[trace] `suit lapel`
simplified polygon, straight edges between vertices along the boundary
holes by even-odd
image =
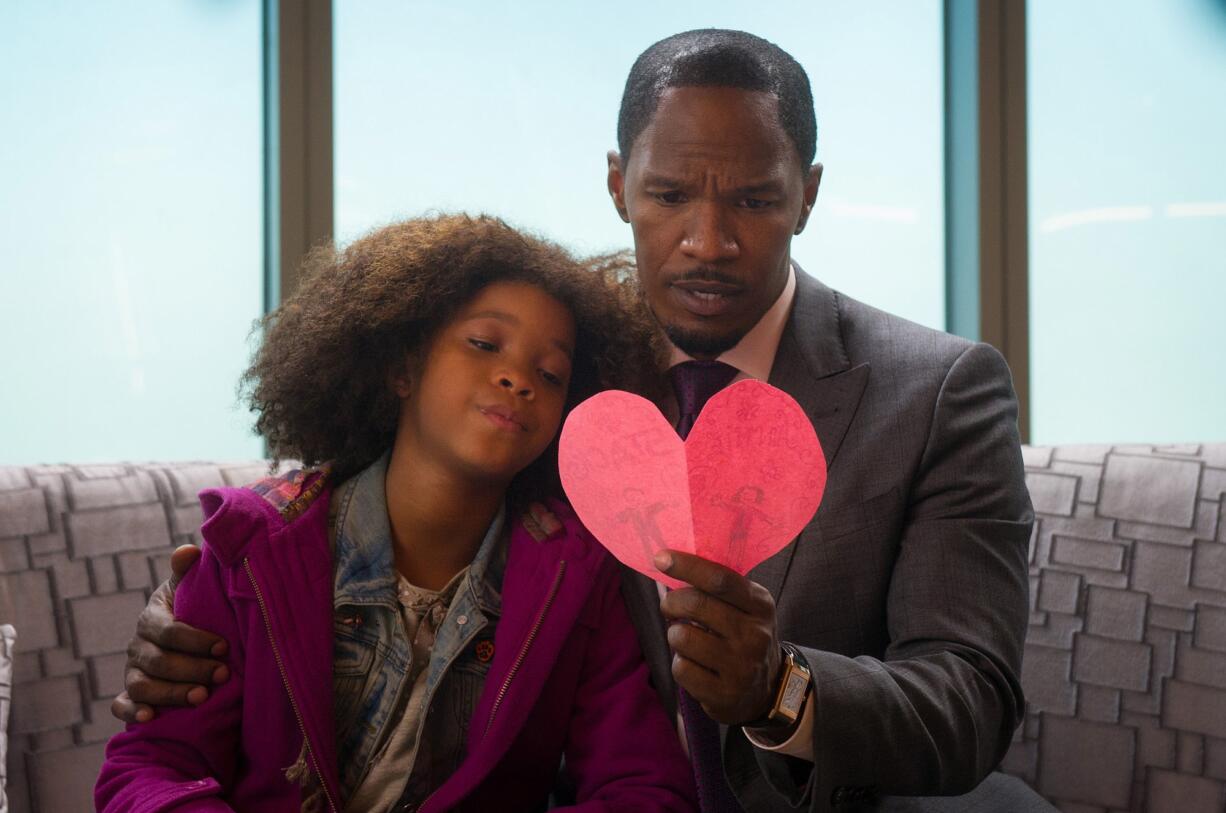
[[[793,309],[782,337],[768,383],[790,394],[810,418],[823,449],[828,470],[832,468],[836,457],[858,407],[869,378],[870,368],[866,362],[852,367],[844,345],[837,296],[832,290],[806,274],[797,266],[797,289]],[[794,542],[750,572],[751,578],[767,587],[777,600],[796,548]]]

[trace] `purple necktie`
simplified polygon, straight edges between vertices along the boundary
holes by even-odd
[[[718,361],[687,361],[673,367],[669,372],[679,408],[679,419],[675,429],[683,440],[687,437],[704,405],[716,393],[728,385],[738,372],[736,368]]]
[[[705,714],[699,703],[683,690],[678,690],[679,707],[684,725],[702,813],[737,813],[742,810],[726,781],[723,769],[718,724]],[[716,361],[688,361],[673,367],[669,373],[677,400],[680,415],[676,429],[682,439],[687,437],[704,405],[714,394],[728,385],[738,372],[735,367]]]

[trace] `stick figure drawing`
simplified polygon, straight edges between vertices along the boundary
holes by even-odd
[[[745,485],[738,489],[729,501],[716,497],[712,498],[712,504],[732,512],[733,518],[728,540],[729,548],[727,561],[731,563],[734,568],[739,570],[746,554],[745,545],[754,521],[759,520],[769,525],[773,525],[767,514],[757,507],[763,502],[765,494],[761,488],[751,485]]]
[[[660,529],[656,521],[656,515],[669,507],[669,503],[658,501],[647,505],[643,490],[631,487],[623,489],[623,495],[627,508],[616,515],[616,519],[621,523],[629,523],[633,525],[636,534],[642,542],[648,561],[659,550],[667,547]]]

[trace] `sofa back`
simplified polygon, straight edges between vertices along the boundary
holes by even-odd
[[[122,726],[109,713],[111,698],[121,690],[126,649],[137,617],[154,586],[169,575],[169,552],[178,545],[195,542],[201,515],[196,493],[206,487],[243,484],[266,475],[267,463],[251,461],[240,463],[73,465],[0,468],[0,624],[13,624],[16,634],[7,766],[7,791],[11,812],[74,813],[93,809],[92,788],[102,761],[105,741]]]
[[[1030,708],[1003,766],[1067,811],[1222,811],[1226,801],[1226,509],[1226,444],[1176,447],[1126,446],[1024,448],[1027,480],[1038,517],[1030,551],[1031,613],[1022,677]],[[120,727],[109,714],[110,699],[122,688],[122,668],[135,620],[153,587],[168,574],[168,553],[179,544],[195,542],[200,513],[195,494],[205,487],[242,484],[265,476],[265,462],[137,464],[0,468],[0,623],[17,627],[7,766],[12,813],[88,810],[106,739]]]
[[[1023,448],[1028,484],[1037,517],[1030,553],[1031,614],[1024,655],[1023,682],[1029,710],[1003,766],[1067,811],[1226,811],[1226,444],[1173,446],[1073,446]]]

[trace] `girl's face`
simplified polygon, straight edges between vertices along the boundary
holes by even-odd
[[[566,306],[536,286],[521,282],[496,282],[480,290],[432,340],[417,376],[396,381],[396,390],[402,401],[397,441],[410,440],[416,454],[425,456],[453,471],[482,480],[508,481],[546,450],[559,428],[568,391],[576,331],[574,318]]]

